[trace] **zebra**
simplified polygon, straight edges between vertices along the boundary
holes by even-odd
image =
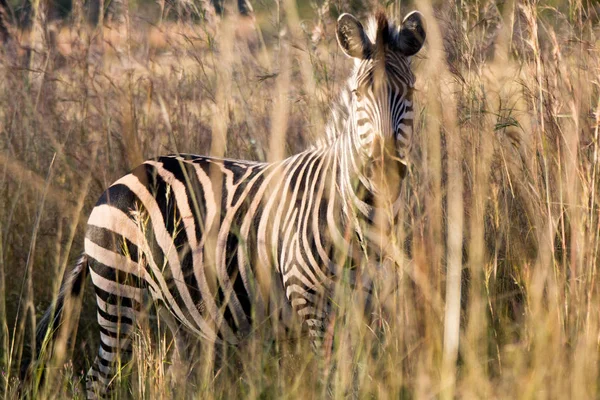
[[[329,296],[341,281],[370,293],[369,271],[360,271],[365,258],[377,260],[380,253],[369,229],[378,225],[377,213],[387,203],[396,214],[400,204],[400,180],[405,176],[413,133],[413,93],[415,81],[410,59],[422,48],[425,40],[425,23],[422,14],[414,10],[397,26],[381,10],[364,26],[351,14],[343,14],[337,19],[336,35],[340,50],[354,61],[354,68],[326,130],[325,138],[305,151],[278,162],[266,163],[177,153],[148,160],[115,182],[103,193],[90,214],[84,242],[85,251],[63,284],[55,305],[48,310],[39,325],[38,342],[56,332],[66,300],[80,298],[86,277],[89,273],[95,289],[100,347],[86,378],[87,398],[109,396],[116,363],[130,357],[132,328],[146,295],[168,310],[179,328],[210,343],[238,345],[257,323],[291,312],[304,328],[316,349],[323,345],[332,308]]]

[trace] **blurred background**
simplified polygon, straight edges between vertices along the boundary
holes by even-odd
[[[416,78],[414,143],[394,242],[405,257],[393,264],[399,288],[382,300],[372,326],[366,326],[351,308],[336,329],[340,332],[333,364],[320,365],[302,343],[288,348],[276,341],[255,344],[235,355],[234,366],[210,382],[200,379],[180,396],[202,392],[202,397],[323,397],[328,389],[304,382],[329,373],[333,397],[412,398],[591,398],[599,396],[600,308],[597,269],[600,248],[598,150],[600,107],[599,11],[597,1],[485,1],[115,0],[0,0],[0,395],[19,398],[18,366],[28,351],[33,327],[58,290],[63,274],[82,251],[86,218],[104,188],[147,158],[178,152],[268,161],[299,152],[318,142],[353,65],[336,46],[335,21],[341,12],[351,12],[364,21],[380,7],[399,22],[406,13],[418,8],[427,20],[427,44],[413,60]],[[62,384],[47,397],[81,397],[81,376],[96,352],[94,296],[88,289],[72,363],[61,366]],[[136,351],[154,354],[136,366],[138,378],[124,396],[171,397],[169,345],[141,337]]]

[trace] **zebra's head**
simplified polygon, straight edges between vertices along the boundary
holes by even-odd
[[[337,40],[344,53],[355,60],[355,71],[350,81],[350,88],[352,92],[352,106],[354,113],[354,128],[361,146],[368,156],[377,156],[383,149],[392,147],[396,149],[396,154],[392,156],[405,165],[412,135],[413,115],[412,93],[415,79],[410,67],[410,60],[422,47],[426,37],[424,19],[421,13],[414,11],[406,16],[401,25],[397,26],[388,20],[384,12],[380,12],[369,23],[366,28],[351,14],[342,14],[337,21]]]

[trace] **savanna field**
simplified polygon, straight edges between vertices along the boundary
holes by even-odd
[[[240,347],[228,349],[217,364],[211,346],[192,338],[186,365],[175,354],[172,334],[151,306],[133,336],[133,361],[119,367],[114,398],[370,398],[393,399],[456,398],[583,399],[600,397],[600,192],[599,147],[600,111],[600,5],[591,1],[346,1],[258,0],[252,16],[239,16],[235,2],[226,2],[222,16],[202,11],[210,2],[127,2],[119,17],[91,18],[88,4],[33,2],[26,18],[20,4],[9,2],[0,58],[0,398],[85,398],[84,376],[98,349],[94,296],[89,281],[73,339],[54,351],[45,371],[24,382],[20,376],[22,364],[30,358],[37,321],[58,293],[63,276],[82,252],[87,216],[106,187],[149,157],[179,152],[272,162],[307,149],[325,135],[325,127],[353,65],[336,44],[335,21],[342,12],[351,12],[363,21],[379,8],[399,21],[411,10],[421,10],[427,22],[427,42],[412,61],[416,78],[414,136],[407,176],[401,181],[403,201],[391,240],[396,249],[380,285],[371,322],[367,324],[345,292],[336,297],[335,341],[332,353],[320,360],[302,334],[291,336],[272,326],[259,327]]]

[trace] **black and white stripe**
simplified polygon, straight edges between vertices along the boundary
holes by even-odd
[[[105,395],[117,361],[127,357],[130,351],[129,335],[147,293],[172,313],[177,321],[190,332],[211,342],[237,344],[256,324],[283,313],[282,308],[291,307],[318,347],[323,339],[330,306],[327,299],[343,276],[353,285],[369,291],[368,279],[358,273],[361,268],[342,268],[364,264],[365,253],[377,255],[376,246],[371,244],[365,231],[374,223],[378,197],[385,193],[395,199],[399,197],[399,180],[388,179],[390,169],[401,177],[406,164],[412,130],[413,111],[411,90],[415,79],[410,68],[410,57],[420,49],[424,40],[423,22],[420,13],[411,13],[398,28],[381,13],[365,28],[353,17],[345,13],[338,20],[338,41],[344,52],[355,59],[356,68],[343,96],[346,105],[336,112],[327,131],[327,139],[314,148],[272,164],[188,155],[167,156],[147,161],[109,187],[99,200],[89,217],[84,255],[96,292],[101,345],[95,362],[88,374],[88,398]],[[385,192],[385,184],[393,188]]]

